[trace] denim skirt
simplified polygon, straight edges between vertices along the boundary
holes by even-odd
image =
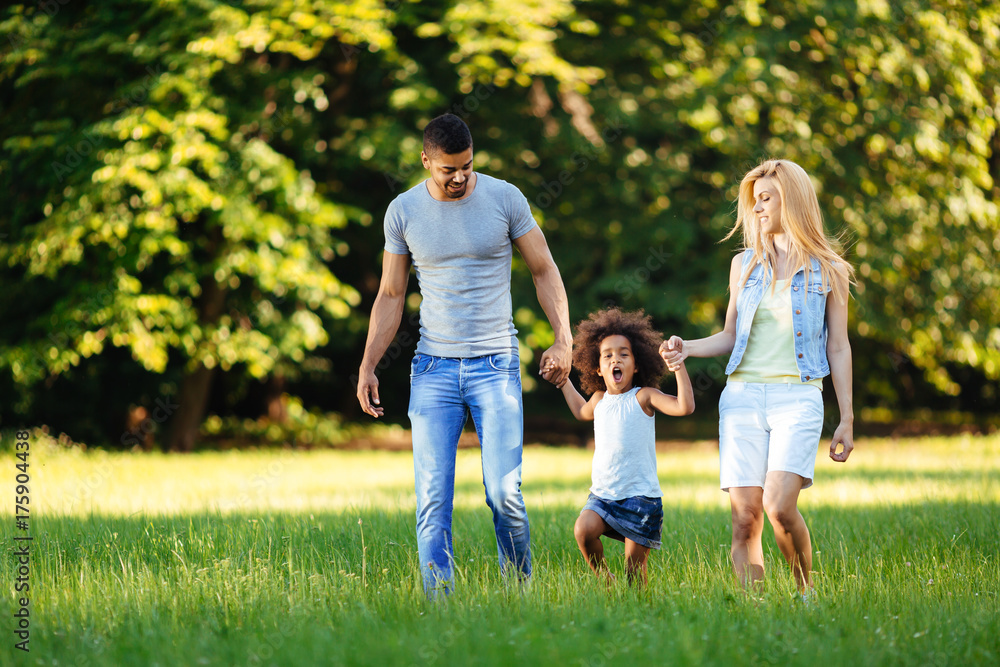
[[[591,510],[598,514],[613,531],[605,534],[622,541],[627,538],[643,546],[653,549],[661,549],[661,534],[663,514],[661,499],[642,496],[636,496],[618,500],[607,500],[591,493],[582,510]]]

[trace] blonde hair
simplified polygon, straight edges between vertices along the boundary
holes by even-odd
[[[728,240],[738,232],[742,232],[743,249],[753,249],[755,261],[741,277],[740,286],[742,288],[756,264],[761,264],[774,277],[776,249],[762,237],[758,217],[754,212],[754,186],[756,181],[763,178],[773,178],[780,196],[782,232],[789,238],[789,261],[793,268],[805,267],[807,282],[812,268],[810,258],[814,258],[819,262],[824,290],[830,285],[836,298],[843,303],[849,295],[849,284],[854,284],[854,268],[842,258],[839,240],[826,236],[816,192],[808,175],[801,166],[788,160],[774,159],[765,161],[744,175],[739,188],[736,222],[724,240]],[[847,282],[835,279],[838,274],[846,274]]]

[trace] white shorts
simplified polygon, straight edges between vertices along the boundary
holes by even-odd
[[[720,481],[722,490],[728,491],[730,487],[763,487],[767,472],[782,471],[798,474],[805,479],[802,489],[812,485],[817,451],[823,423],[824,409],[821,389],[811,385],[783,383],[777,384],[728,382],[719,400],[720,422]]]

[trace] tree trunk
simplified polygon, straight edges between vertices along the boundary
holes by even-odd
[[[173,422],[167,447],[169,451],[189,452],[193,450],[204,415],[207,404],[214,368],[210,369],[199,363],[195,369],[184,376],[180,389],[178,402],[179,406]]]
[[[265,396],[266,410],[270,421],[282,424],[286,422],[288,417],[287,406],[284,396],[284,390],[286,382],[284,375],[279,372],[276,372],[268,378],[265,389],[266,394]]]
[[[168,451],[177,451],[188,452],[193,450],[208,402],[210,388],[215,368],[208,368],[199,362],[183,378],[177,400],[178,407],[174,417],[167,446]],[[202,282],[202,294],[199,304],[199,322],[204,330],[211,330],[219,322],[225,303],[225,291],[216,281],[210,273]]]

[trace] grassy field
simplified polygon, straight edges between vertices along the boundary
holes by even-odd
[[[572,538],[572,526],[589,487],[589,451],[530,447],[525,452],[523,488],[531,520],[536,575],[528,587],[508,586],[499,578],[490,515],[484,501],[477,449],[460,451],[454,528],[458,578],[457,593],[441,604],[427,603],[419,587],[413,526],[412,461],[408,452],[280,451],[180,455],[87,453],[36,439],[31,449],[31,653],[16,652],[7,627],[0,663],[43,665],[516,665],[705,664],[996,665],[1000,659],[1000,436],[894,440],[862,440],[848,465],[837,465],[820,455],[814,488],[804,492],[801,506],[813,533],[817,598],[809,607],[801,603],[766,528],[769,585],[759,600],[745,598],[735,585],[728,562],[729,526],[728,497],[717,489],[717,455],[711,443],[659,452],[659,474],[664,493],[664,548],[650,556],[650,587],[644,591],[599,586],[586,568]],[[9,501],[0,532],[7,552],[0,569],[12,592],[0,602],[0,615],[13,630],[16,531]],[[15,460],[8,449],[8,499],[14,492]],[[607,551],[621,574],[623,548],[614,542]]]

